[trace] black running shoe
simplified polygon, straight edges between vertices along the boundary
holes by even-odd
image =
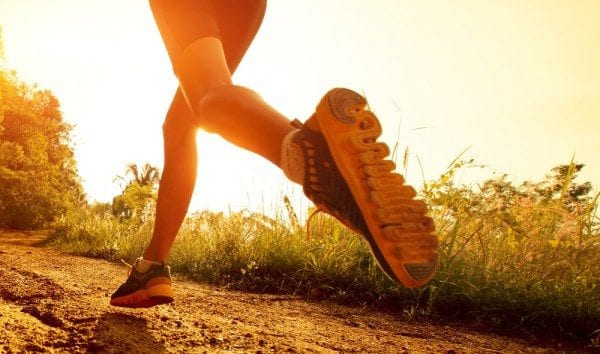
[[[165,264],[159,264],[151,266],[147,272],[142,273],[138,271],[135,265],[132,266],[127,280],[112,294],[110,304],[114,306],[137,308],[146,308],[161,304],[170,303],[174,301],[174,294],[171,285],[171,279],[170,268]]]

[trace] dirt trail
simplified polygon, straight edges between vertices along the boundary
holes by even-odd
[[[236,292],[176,279],[174,287],[177,296],[176,303],[143,310],[122,309],[109,306],[109,295],[125,279],[126,267],[100,260],[78,257],[31,245],[41,238],[18,233],[0,233],[0,352],[103,352],[112,353],[209,352],[242,352],[247,353],[288,352],[292,353],[301,352],[457,353],[462,352],[554,352],[558,344],[546,348],[528,345],[524,340],[474,332],[468,329],[408,322],[399,317],[331,304],[326,302],[310,302],[294,296],[260,295]]]

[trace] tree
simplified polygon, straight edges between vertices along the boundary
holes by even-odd
[[[0,227],[14,229],[31,229],[43,227],[70,208],[83,203],[85,199],[76,168],[70,137],[72,126],[63,121],[59,102],[49,90],[39,90],[34,86],[21,82],[14,71],[9,71],[0,65]]]
[[[113,215],[118,216],[121,220],[130,219],[138,217],[141,213],[150,203],[156,199],[156,189],[160,176],[159,169],[146,162],[141,169],[134,163],[128,164],[124,176],[131,175],[130,181],[126,177],[118,176],[114,180],[121,181],[125,181],[126,185],[123,189],[121,194],[113,198],[112,205],[112,209]]]
[[[130,175],[133,177],[133,180],[128,182],[127,185],[133,182],[143,186],[151,185],[153,186],[157,184],[160,177],[160,173],[158,168],[153,166],[148,163],[143,164],[141,170],[136,163],[131,163],[126,166],[125,176]],[[121,181],[127,181],[127,178],[123,176],[116,176],[114,180]]]

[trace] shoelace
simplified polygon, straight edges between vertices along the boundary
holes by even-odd
[[[120,261],[125,265],[128,267],[129,267],[127,274],[129,277],[132,273],[133,269],[135,269],[135,266],[126,262],[125,260],[121,259]]]

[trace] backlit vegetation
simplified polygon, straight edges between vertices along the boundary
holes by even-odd
[[[504,328],[536,328],[598,341],[600,329],[600,222],[597,214],[598,194],[594,194],[589,183],[577,183],[576,176],[584,165],[572,163],[554,168],[544,180],[515,186],[504,175],[473,187],[455,184],[454,177],[473,162],[456,160],[439,179],[425,183],[421,196],[428,204],[437,226],[441,257],[440,272],[427,286],[412,291],[389,281],[376,266],[366,243],[331,217],[320,213],[309,225],[311,238],[307,237],[307,230],[295,220],[293,207],[284,201],[279,215],[272,217],[247,211],[224,213],[201,211],[187,217],[173,248],[170,264],[176,276],[249,291],[291,293],[314,299],[328,299],[366,306],[379,306],[402,312],[409,319],[420,316],[440,320],[466,317]],[[128,167],[121,194],[110,203],[89,205],[85,201],[77,174],[70,139],[71,127],[63,121],[58,101],[51,93],[20,82],[15,73],[0,67],[0,229],[37,229],[51,226],[48,245],[72,253],[117,261],[121,259],[132,261],[139,256],[151,237],[158,170],[149,165]]]
[[[246,211],[225,214],[206,211],[194,213],[187,218],[174,246],[170,264],[177,275],[243,290],[300,294],[312,298],[325,298],[362,305],[382,306],[404,312],[407,317],[424,316],[441,319],[451,316],[472,317],[502,327],[538,327],[581,336],[591,336],[600,326],[600,227],[597,215],[598,196],[592,194],[589,183],[577,184],[574,177],[583,166],[573,163],[554,168],[544,180],[515,186],[504,176],[489,180],[477,187],[456,186],[452,177],[471,162],[456,161],[439,179],[426,184],[422,196],[429,204],[438,229],[442,259],[439,275],[427,286],[413,291],[390,282],[376,266],[365,242],[331,217],[320,213],[310,224],[310,240],[305,228],[289,221],[290,206],[280,208],[286,211],[274,218]],[[150,238],[154,209],[151,203],[127,220],[114,216],[109,205],[97,205],[68,214],[56,224],[50,244],[66,251],[90,256],[132,261],[139,256]]]
[[[78,177],[70,138],[71,126],[63,120],[59,102],[49,90],[40,90],[35,86],[21,82],[14,71],[7,70],[2,65],[2,41],[0,37],[0,228],[11,229],[35,229],[44,227],[60,215],[84,201],[83,191]]]

